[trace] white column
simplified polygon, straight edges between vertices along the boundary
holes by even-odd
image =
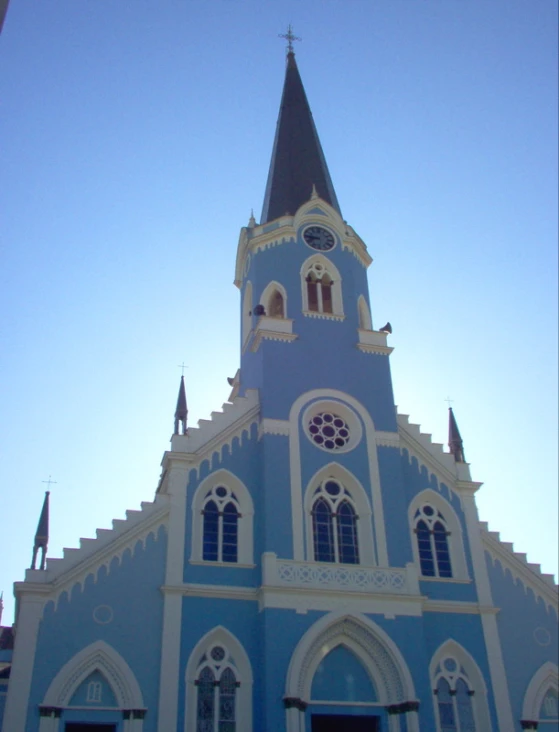
[[[388,715],[389,732],[400,732],[401,728],[400,723],[400,715],[396,714],[391,714],[393,715]]]
[[[492,686],[500,731],[505,732],[515,729],[498,628],[495,613],[481,613],[481,619],[489,665]],[[480,484],[459,481],[458,485],[462,499],[471,553],[479,605],[487,607],[493,607],[493,602],[482,540],[477,508],[475,503],[474,494]]]
[[[167,588],[175,587],[175,591],[168,589],[164,591],[164,602],[158,719],[158,732],[175,732],[177,728],[179,678],[182,604],[182,595],[179,589],[183,584],[186,510],[186,490],[189,468],[171,465],[168,488],[170,496],[170,512],[169,517],[167,559],[165,582]],[[143,728],[133,726],[143,720],[132,720],[130,732],[139,732]]]
[[[17,631],[5,712],[4,716],[3,729],[12,732],[23,732],[26,728],[26,723],[28,704],[35,658],[36,646],[39,623],[41,619],[44,603],[44,597],[30,594],[29,591],[23,591],[19,598],[19,608],[17,620]]]
[[[406,718],[407,732],[419,732],[420,728],[419,723],[418,711],[410,711],[406,713]]]

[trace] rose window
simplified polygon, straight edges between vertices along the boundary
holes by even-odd
[[[348,425],[344,419],[333,413],[329,412],[323,412],[313,416],[308,423],[308,430],[311,438],[314,443],[323,448],[330,450],[337,450],[345,447],[350,439],[350,430]]]

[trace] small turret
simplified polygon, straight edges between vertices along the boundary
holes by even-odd
[[[184,381],[184,376],[181,376],[181,379],[178,396],[175,414],[174,429],[174,434],[181,434],[186,435],[187,431],[187,415],[188,413],[186,397]],[[178,431],[180,426],[182,426],[182,432]]]
[[[466,463],[464,452],[462,439],[454,416],[452,407],[449,407],[449,432],[448,443],[451,454],[453,455],[456,462],[461,463]]]
[[[32,571],[36,569],[37,555],[40,548],[41,556],[39,570],[44,570],[46,562],[46,555],[49,537],[49,501],[50,491],[46,491],[43,505],[35,537],[31,567]]]

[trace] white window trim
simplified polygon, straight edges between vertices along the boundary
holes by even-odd
[[[365,298],[363,295],[360,295],[358,299],[358,317],[359,329],[371,331],[372,329],[372,321],[369,307]]]
[[[371,566],[377,564],[374,549],[372,521],[372,513],[369,501],[362,485],[349,471],[338,463],[332,462],[322,468],[312,477],[305,491],[304,504],[306,531],[306,553],[307,561],[316,561],[314,557],[314,544],[312,510],[315,500],[315,492],[321,483],[331,477],[349,491],[351,498],[351,503],[358,517],[356,523],[359,554],[359,564]]]
[[[432,580],[440,579],[449,582],[456,580],[462,581],[470,579],[468,573],[464,547],[464,540],[460,522],[453,508],[442,496],[431,489],[426,489],[415,496],[408,509],[408,516],[414,560],[419,574],[419,579],[422,580],[420,559],[417,538],[415,531],[416,525],[415,514],[424,504],[428,503],[441,513],[449,533],[447,539],[452,571],[452,578],[441,578],[430,576],[424,578]]]
[[[197,728],[197,689],[196,682],[201,657],[215,645],[220,645],[227,649],[234,662],[236,679],[239,683],[236,696],[236,729],[240,732],[252,732],[252,697],[253,677],[249,659],[242,645],[236,637],[222,626],[218,626],[209,632],[200,640],[191,653],[187,664],[185,677],[186,685],[186,705],[185,732],[191,732]]]
[[[555,690],[559,695],[559,669],[557,665],[551,662],[547,662],[541,666],[532,678],[527,688],[524,698],[522,716],[522,720],[538,721],[542,704],[545,697],[549,690]]]
[[[442,675],[436,673],[436,667],[448,657],[453,657],[459,665],[463,667],[466,673],[470,689],[474,691],[472,698],[472,706],[477,732],[484,732],[491,729],[491,724],[487,699],[487,689],[482,675],[476,662],[466,649],[454,640],[450,639],[442,644],[434,654],[430,664],[429,670],[432,692],[436,689],[437,680]],[[437,732],[440,732],[441,728],[437,696],[433,692],[432,696],[437,727]]]
[[[338,270],[333,263],[324,256],[320,254],[315,254],[308,258],[303,264],[300,271],[301,279],[303,314],[318,315],[326,318],[330,317],[339,319],[344,316],[342,292],[342,286],[341,276]],[[329,275],[332,280],[332,313],[326,313],[322,311],[321,294],[321,288],[318,288],[319,309],[318,312],[309,310],[308,293],[306,277],[310,268],[317,263],[321,264],[324,269],[324,273]]]
[[[263,291],[259,303],[265,308],[266,316],[271,317],[278,318],[278,316],[270,316],[270,298],[276,290],[283,296],[283,306],[284,308],[283,319],[287,319],[288,315],[287,304],[287,292],[283,286],[278,282],[274,280],[269,283],[268,284]]]
[[[252,312],[253,308],[252,304],[253,300],[252,287],[252,283],[248,281],[246,282],[242,303],[242,316],[241,320],[242,324],[242,346],[244,346],[252,329]]]
[[[236,496],[240,514],[238,521],[238,543],[237,562],[226,563],[228,567],[244,566],[253,564],[253,525],[254,511],[253,502],[248,490],[239,478],[229,471],[221,469],[208,476],[197,488],[192,499],[192,529],[191,558],[193,562],[214,566],[216,565],[223,566],[224,562],[215,562],[203,559],[203,517],[202,512],[206,496],[213,488],[222,485],[229,487]]]

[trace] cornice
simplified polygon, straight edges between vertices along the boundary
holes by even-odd
[[[284,333],[277,331],[262,329],[257,329],[251,343],[250,349],[252,352],[256,352],[261,344],[262,340],[268,340],[288,342],[292,342],[298,338],[298,335],[290,333]]]
[[[365,353],[378,355],[389,356],[393,352],[394,348],[385,346],[365,344],[363,343],[357,343],[357,348],[361,351]]]
[[[398,448],[399,449],[401,445],[400,436],[398,432],[376,431],[375,434],[375,439],[377,446]]]
[[[286,420],[273,419],[269,418],[265,418],[261,420],[260,427],[260,434],[269,434],[274,435],[289,436],[290,432],[290,422]]]
[[[317,312],[315,311],[303,310],[302,313],[305,317],[335,321],[341,322],[345,320],[345,316],[336,314],[328,313]]]
[[[427,599],[424,603],[423,608],[424,612],[450,613],[459,614],[469,614],[482,615],[484,614],[495,615],[500,612],[500,608],[492,606],[483,606],[474,602],[439,600],[431,600]]]

